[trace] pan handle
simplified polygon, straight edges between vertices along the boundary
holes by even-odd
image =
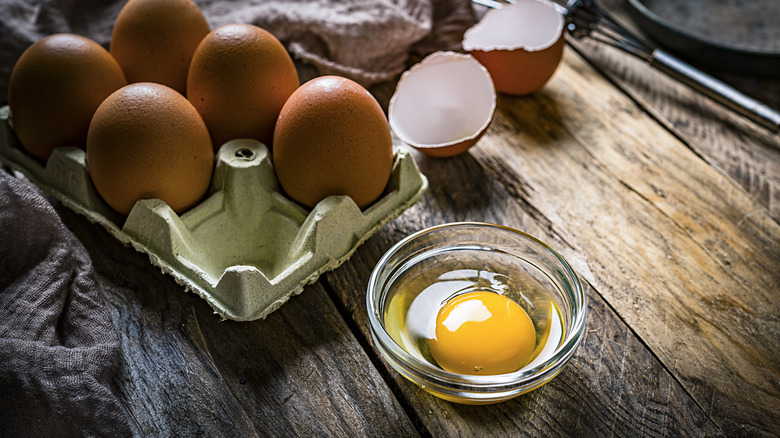
[[[652,53],[650,65],[664,73],[736,112],[769,129],[775,133],[780,133],[780,113],[732,88],[726,84],[695,68],[660,49],[655,49]]]

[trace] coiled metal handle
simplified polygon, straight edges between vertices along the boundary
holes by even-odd
[[[767,128],[776,133],[780,132],[780,113],[732,88],[724,83],[680,60],[664,51],[656,48],[652,53],[650,61],[651,66],[736,112]]]

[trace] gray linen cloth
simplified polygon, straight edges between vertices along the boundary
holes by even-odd
[[[335,74],[348,77],[366,86],[394,78],[405,69],[410,54],[425,54],[435,50],[455,50],[460,48],[463,32],[475,22],[475,15],[470,0],[245,0],[239,1],[195,0],[212,28],[231,23],[250,23],[265,28],[283,42],[296,59],[315,65],[320,74]],[[7,102],[7,79],[15,62],[27,46],[46,35],[62,32],[74,33],[91,38],[108,48],[114,21],[125,1],[105,0],[0,0],[0,102]]]
[[[132,432],[110,384],[120,364],[119,343],[93,275],[93,267],[83,246],[60,221],[56,212],[42,196],[0,168],[0,437],[29,436],[128,436]],[[347,76],[366,86],[395,78],[408,66],[409,56],[460,48],[463,32],[476,21],[470,0],[254,0],[234,1],[196,0],[212,28],[235,22],[251,23],[266,29],[278,37],[298,61],[313,64],[320,73]],[[63,32],[81,34],[108,48],[114,21],[125,0],[0,0],[0,104],[6,104],[8,80],[15,61],[28,46],[46,35]]]
[[[130,436],[129,425],[111,388],[111,380],[119,364],[120,345],[108,311],[101,299],[99,289],[95,282],[91,260],[84,247],[64,225],[50,203],[24,182],[0,169],[0,437],[23,436]]]

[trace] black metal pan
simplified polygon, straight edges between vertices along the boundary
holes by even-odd
[[[627,0],[632,18],[646,36],[675,54],[707,69],[760,77],[780,77],[780,0]]]
[[[577,39],[586,37],[615,47],[646,61],[649,65],[775,133],[780,133],[780,113],[700,70],[661,49],[642,41],[616,21],[596,4],[596,0],[568,0],[565,7],[556,4],[565,18],[568,34]],[[645,4],[675,4],[679,6],[694,6],[693,12],[686,15],[672,12],[671,16],[683,15],[683,20],[698,19],[707,14],[706,9],[696,9],[695,3],[706,3],[703,7],[718,7],[719,2],[768,2],[769,9],[780,9],[780,0],[627,0],[636,15],[639,26],[666,45],[693,58],[702,57],[719,71],[740,70],[751,75],[765,74],[770,75],[780,73],[780,53],[774,53],[780,44],[772,35],[767,41],[759,41],[760,47],[770,47],[769,51],[747,49],[728,46],[689,34],[687,30],[695,28],[689,25],[682,26],[685,31],[674,27],[647,8]],[[738,7],[735,13],[726,13],[724,22],[731,26],[741,25],[746,22],[744,11]],[[471,0],[486,6],[498,8],[510,0]],[[770,32],[778,33],[777,14],[768,17],[766,26]],[[711,24],[705,24],[703,30],[717,36],[725,33],[720,28],[713,29]],[[756,33],[748,24],[744,33],[750,40]],[[765,8],[756,13],[760,18],[772,12]]]

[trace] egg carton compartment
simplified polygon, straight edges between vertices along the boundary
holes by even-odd
[[[362,212],[348,196],[329,196],[309,211],[286,197],[281,191],[268,149],[259,141],[240,139],[227,142],[218,151],[211,185],[205,199],[184,214],[178,215],[165,203],[157,199],[139,200],[126,218],[113,210],[103,201],[92,184],[86,164],[86,152],[74,147],[58,147],[44,165],[24,152],[12,129],[8,106],[0,107],[0,162],[23,174],[29,181],[59,200],[62,204],[101,226],[122,243],[148,255],[151,263],[172,277],[187,290],[200,295],[222,318],[240,321],[262,319],[327,271],[336,268],[350,257],[356,249],[378,229],[418,201],[428,187],[428,181],[418,168],[410,152],[402,147],[396,147],[392,173],[384,194]]]

